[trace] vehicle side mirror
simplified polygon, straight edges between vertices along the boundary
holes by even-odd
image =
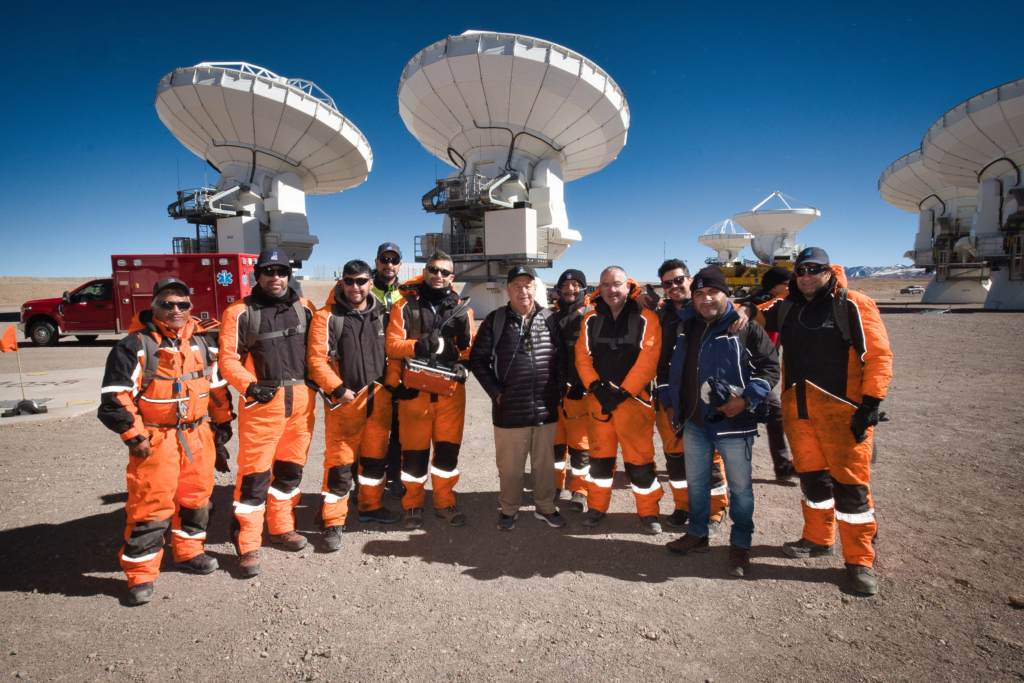
[[[62,295],[62,298],[65,303],[70,303],[70,296],[68,291],[64,291]]]

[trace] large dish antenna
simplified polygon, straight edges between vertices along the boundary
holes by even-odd
[[[178,200],[168,208],[172,217],[186,219],[197,225],[216,225],[217,251],[254,253],[271,246],[283,249],[296,264],[308,258],[318,238],[310,234],[305,209],[305,194],[334,194],[364,183],[372,166],[372,152],[364,136],[338,109],[333,99],[310,81],[284,78],[266,69],[243,62],[206,62],[169,73],[158,84],[154,105],[160,119],[182,144],[222,174],[216,186],[179,194]]]
[[[921,144],[924,165],[943,176],[947,184],[971,188],[978,186],[980,173],[1000,158],[1009,157],[1009,163],[1003,161],[996,172],[1014,172],[1013,166],[1020,167],[1024,162],[1024,78],[987,90],[963,102],[946,113],[929,128]],[[1018,172],[1014,182],[1020,185],[1021,179]]]
[[[471,31],[435,43],[416,54],[405,67],[398,84],[399,112],[407,128],[428,151],[458,169],[487,152],[506,168],[514,168],[513,157],[525,158],[534,164],[544,160],[556,160],[561,168],[561,179],[566,183],[597,171],[613,161],[625,145],[630,118],[624,94],[605,71],[580,54],[549,41],[515,34]]]
[[[945,178],[924,165],[922,151],[916,150],[896,160],[884,170],[878,181],[878,189],[883,199],[892,206],[916,215],[921,211],[922,205],[947,204],[957,199],[972,199],[977,197],[977,183],[972,187],[959,187],[955,185],[949,185]]]
[[[800,231],[819,218],[821,214],[817,209],[779,191],[775,191],[751,210],[733,215],[733,221],[755,236],[751,246],[756,255],[765,263],[794,260],[798,249],[795,238]],[[785,205],[785,209],[761,209],[767,202],[776,197]],[[803,206],[795,208],[788,203],[786,198]]]
[[[699,242],[705,246],[717,251],[717,257],[719,264],[729,264],[739,260],[739,253],[753,241],[754,236],[738,227],[733,221],[727,219],[714,225],[698,238]]]
[[[576,52],[542,39],[506,33],[472,31],[437,42],[416,54],[405,67],[398,83],[399,112],[407,128],[428,151],[458,170],[438,181],[420,200],[425,211],[444,215],[441,233],[417,236],[416,259],[423,262],[438,247],[450,254],[478,319],[505,302],[503,279],[513,264],[548,268],[582,237],[570,228],[564,201],[564,184],[595,172],[612,162],[625,145],[630,121],[629,109],[621,89],[600,67]]]

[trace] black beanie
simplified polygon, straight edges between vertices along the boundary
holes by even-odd
[[[769,291],[778,285],[788,283],[792,278],[793,272],[781,266],[774,266],[767,271],[762,278],[761,283],[761,288],[766,291]]]
[[[570,269],[563,272],[559,277],[557,281],[556,287],[560,290],[565,281],[570,279],[578,281],[580,283],[581,289],[585,289],[587,285],[586,277],[582,271],[573,269]]]
[[[731,289],[727,282],[726,277],[722,270],[716,266],[707,266],[698,272],[694,277],[690,287],[692,292],[705,287],[712,287],[723,291],[727,296],[731,296]]]

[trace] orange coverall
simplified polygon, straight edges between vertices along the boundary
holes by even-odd
[[[119,341],[109,355],[101,393],[100,420],[126,442],[142,435],[150,440],[152,455],[144,458],[128,456],[125,544],[118,555],[130,587],[157,579],[163,552],[165,530],[172,528],[171,545],[175,562],[185,562],[203,553],[211,506],[209,501],[214,485],[215,450],[211,425],[204,421],[208,414],[217,423],[230,422],[234,417],[226,384],[217,373],[216,347],[209,341],[204,365],[202,347],[192,339],[205,331],[191,318],[177,333],[152,318],[150,310],[135,315],[127,336]],[[146,352],[139,335],[148,335],[160,345],[156,376],[143,391]],[[172,378],[182,378],[180,391],[174,391]]]

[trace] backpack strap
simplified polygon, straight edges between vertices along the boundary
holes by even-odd
[[[638,348],[637,340],[639,335],[639,325],[642,314],[638,311],[630,311],[629,315],[627,335],[618,337],[600,337],[600,333],[606,321],[606,315],[600,312],[596,314],[594,330],[596,335],[593,340],[594,343],[607,344],[612,351],[617,350],[619,344],[627,344],[632,346]]]
[[[503,331],[506,318],[507,308],[505,305],[496,310],[492,323],[492,334],[493,340],[491,352],[492,366],[496,368],[496,351]]]
[[[851,339],[849,317],[849,313],[847,305],[848,295],[848,289],[839,287],[833,298],[833,318],[842,335],[842,339],[848,343]],[[777,321],[777,328],[780,335],[783,328],[783,323],[794,304],[787,299],[783,299],[780,305]],[[781,339],[781,335],[777,340],[777,345]]]
[[[328,348],[328,356],[340,361],[340,342],[345,325],[345,316],[338,313],[340,306],[337,304],[333,304],[329,323]]]
[[[422,332],[422,316],[420,304],[417,297],[408,296],[406,305],[409,315],[409,327],[407,339],[413,339],[418,341],[426,336]]]
[[[137,333],[142,343],[144,352],[143,367],[140,390],[137,396],[141,397],[154,379],[169,381],[183,381],[203,377],[209,378],[212,374],[212,368],[207,364],[208,348],[207,340],[201,335],[190,338],[199,346],[201,353],[202,367],[201,371],[195,371],[175,377],[162,376],[157,373],[159,362],[159,350],[160,346],[151,335],[141,331]]]
[[[840,287],[833,299],[833,315],[835,322],[841,333],[844,341],[849,342],[851,338],[848,305],[847,307],[848,293],[847,288]]]
[[[256,341],[281,337],[288,337],[305,333],[307,327],[305,309],[301,301],[297,299],[292,306],[298,318],[298,324],[294,327],[260,334],[259,329],[261,318],[261,310],[251,304],[251,297],[245,297],[247,317],[247,329],[245,346],[247,352]]]

